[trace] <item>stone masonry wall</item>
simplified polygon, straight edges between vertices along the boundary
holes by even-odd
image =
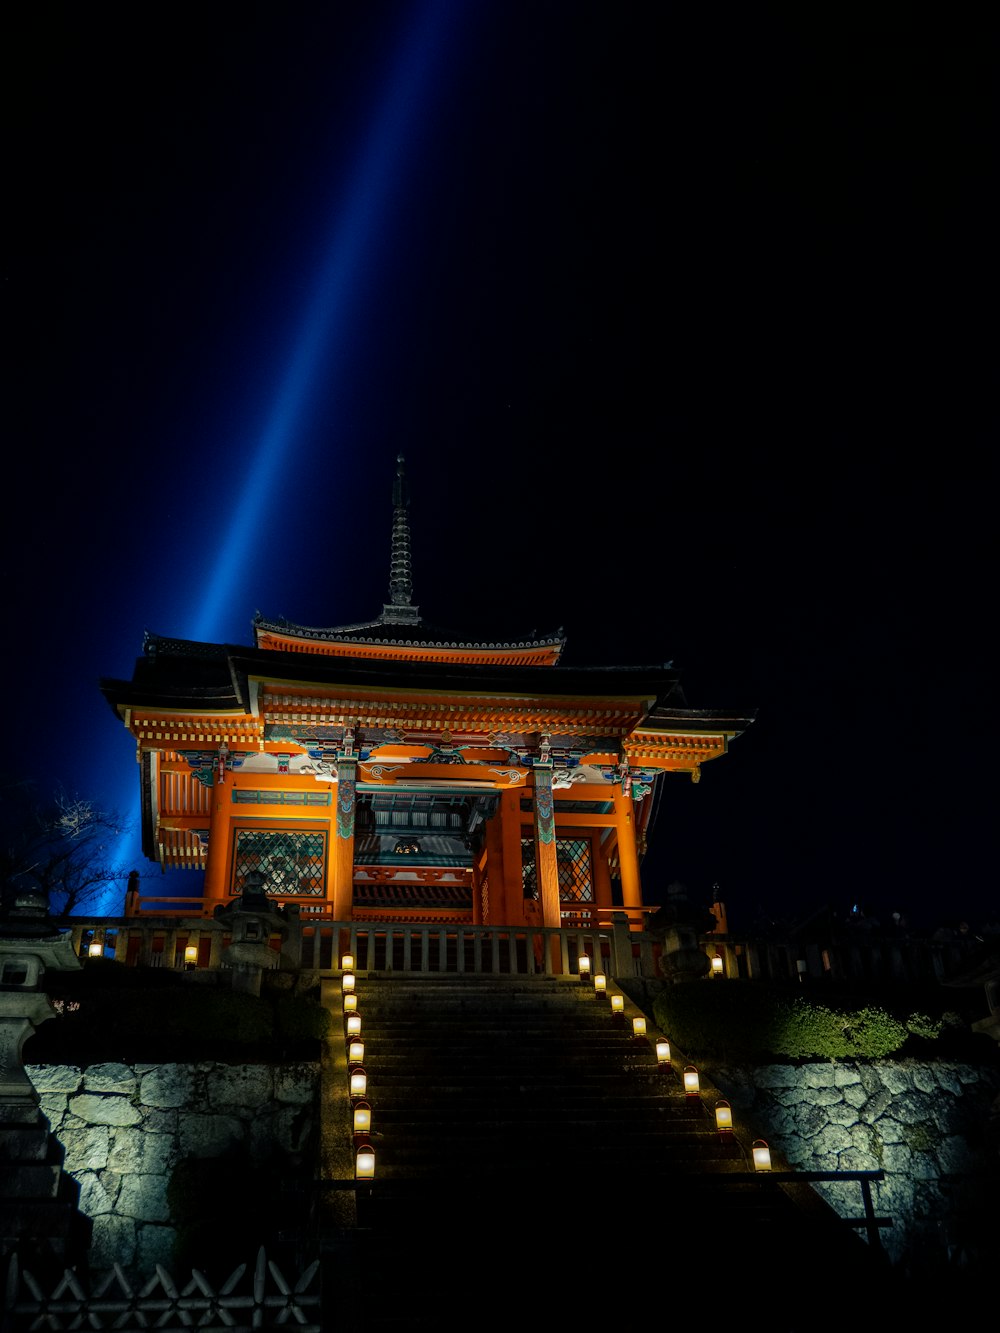
[[[881,1233],[892,1263],[907,1270],[930,1263],[980,1262],[985,1252],[1000,1252],[1000,1214],[995,1205],[1000,1185],[1000,1069],[956,1063],[901,1062],[705,1067],[704,1071],[742,1119],[776,1148],[791,1166],[804,1170],[885,1170],[885,1181],[872,1184],[875,1213],[892,1217],[894,1225]],[[200,1063],[187,1065],[27,1066],[44,1112],[65,1153],[64,1168],[80,1185],[80,1209],[93,1220],[92,1270],[108,1269],[116,1261],[131,1274],[149,1274],[157,1262],[172,1269],[173,1232],[165,1193],[173,1167],[185,1156],[214,1157],[237,1146],[262,1159],[277,1151],[297,1155],[312,1150],[318,1130],[319,1065],[308,1063],[279,1066]],[[852,1182],[815,1186],[843,1216],[862,1213],[860,1188]]]
[[[169,1221],[167,1187],[173,1167],[185,1157],[213,1158],[232,1148],[246,1149],[253,1161],[285,1152],[293,1156],[312,1149],[318,1129],[319,1064],[272,1065],[206,1063],[166,1065],[131,1065],[108,1063],[82,1068],[61,1065],[27,1066],[26,1071],[40,1097],[40,1107],[65,1153],[63,1169],[80,1184],[79,1210],[93,1220],[93,1238],[90,1259],[92,1271],[107,1270],[117,1261],[128,1274],[150,1274],[158,1262],[171,1271],[174,1230]]]
[[[1000,1213],[995,1205],[1000,1178],[1000,1068],[957,1063],[892,1062],[780,1065],[745,1068],[705,1066],[712,1080],[732,1105],[795,1168],[812,1171],[883,1169],[886,1179],[872,1185],[875,1214],[892,1217],[894,1226],[881,1230],[882,1242],[894,1266],[915,1272],[929,1264],[959,1266],[981,1263],[1000,1252]],[[863,1211],[858,1183],[816,1185],[841,1216],[860,1216]]]

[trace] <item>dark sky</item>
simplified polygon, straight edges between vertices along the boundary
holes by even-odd
[[[101,676],[129,677],[145,632],[249,644],[254,611],[320,627],[373,617],[387,595],[393,458],[405,454],[412,492],[414,598],[429,621],[497,635],[566,628],[568,665],[676,663],[692,706],[757,709],[756,723],[694,787],[679,778],[666,784],[643,877],[653,902],[678,878],[702,898],[716,881],[734,917],[797,915],[861,900],[920,922],[996,915],[994,737],[986,663],[995,612],[997,191],[993,21],[905,5],[705,7],[533,0],[269,4],[40,5],[6,19],[8,442],[4,530],[7,769],[127,811],[138,799],[133,747],[97,689]]]

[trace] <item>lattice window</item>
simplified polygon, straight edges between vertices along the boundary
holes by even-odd
[[[556,839],[560,900],[561,904],[589,903],[594,901],[594,886],[591,865],[591,844],[588,838]]]
[[[319,831],[265,830],[237,830],[235,854],[235,892],[241,891],[249,873],[255,870],[262,875],[264,891],[270,896],[325,896],[326,835]]]
[[[521,837],[521,867],[523,898],[537,900],[539,895],[534,839]]]
[[[560,901],[563,906],[594,902],[594,885],[591,861],[591,844],[588,838],[556,838],[556,850]],[[521,838],[522,868],[523,897],[538,900],[539,894],[534,838]]]

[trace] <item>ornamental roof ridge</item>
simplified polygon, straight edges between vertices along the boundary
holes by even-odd
[[[397,626],[390,620],[380,617],[375,620],[333,627],[314,627],[298,625],[285,619],[267,620],[257,614],[254,620],[254,631],[265,631],[324,641],[339,641],[374,644],[398,644],[403,646],[431,648],[437,647],[503,649],[564,645],[566,640],[562,627],[543,635],[533,634],[514,639],[483,639],[433,627],[423,623]],[[371,635],[361,636],[362,630],[390,630],[378,636]],[[419,636],[405,631],[411,629],[420,631]]]
[[[219,658],[228,656],[236,647],[240,651],[243,646],[193,640],[172,636],[160,635],[148,630],[144,630],[142,647],[144,656],[154,656],[161,651],[171,655],[181,655]]]

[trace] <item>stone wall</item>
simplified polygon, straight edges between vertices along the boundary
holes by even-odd
[[[884,1169],[885,1181],[872,1184],[875,1212],[894,1220],[881,1236],[892,1263],[907,1271],[926,1264],[979,1264],[986,1252],[1000,1253],[1000,1101],[1000,1067],[901,1061],[743,1067],[704,1065],[703,1072],[731,1103],[737,1116],[770,1143],[792,1167],[807,1171]],[[92,1271],[119,1263],[131,1274],[149,1274],[157,1262],[171,1270],[174,1240],[165,1190],[174,1166],[184,1157],[212,1158],[237,1147],[262,1160],[279,1152],[294,1158],[314,1151],[319,1128],[319,1064],[275,1066],[199,1063],[186,1065],[27,1066],[43,1111],[65,1153],[64,1168],[80,1185],[80,1208],[93,1222]],[[843,1216],[859,1216],[862,1210],[859,1185],[853,1182],[815,1186]]]
[[[893,1218],[893,1226],[880,1232],[892,1264],[914,1274],[928,1265],[971,1266],[991,1262],[1000,1251],[1000,1212],[996,1205],[1000,1183],[1000,1069],[996,1067],[949,1062],[927,1063],[906,1060],[897,1062],[835,1063],[738,1068],[705,1064],[707,1074],[740,1115],[795,1168],[812,1171],[883,1169],[886,1179],[872,1185],[875,1213]],[[815,1186],[842,1216],[858,1217],[863,1211],[857,1182]]]
[[[261,1161],[286,1153],[292,1160],[314,1150],[318,1129],[319,1064],[284,1065],[205,1063],[160,1065],[98,1064],[83,1069],[62,1065],[25,1066],[54,1135],[65,1152],[63,1168],[80,1186],[79,1210],[93,1220],[93,1238],[90,1260],[92,1272],[120,1264],[128,1274],[150,1274],[157,1262],[172,1270],[175,1232],[170,1223],[166,1189],[173,1169],[184,1157],[213,1158],[236,1148]]]

